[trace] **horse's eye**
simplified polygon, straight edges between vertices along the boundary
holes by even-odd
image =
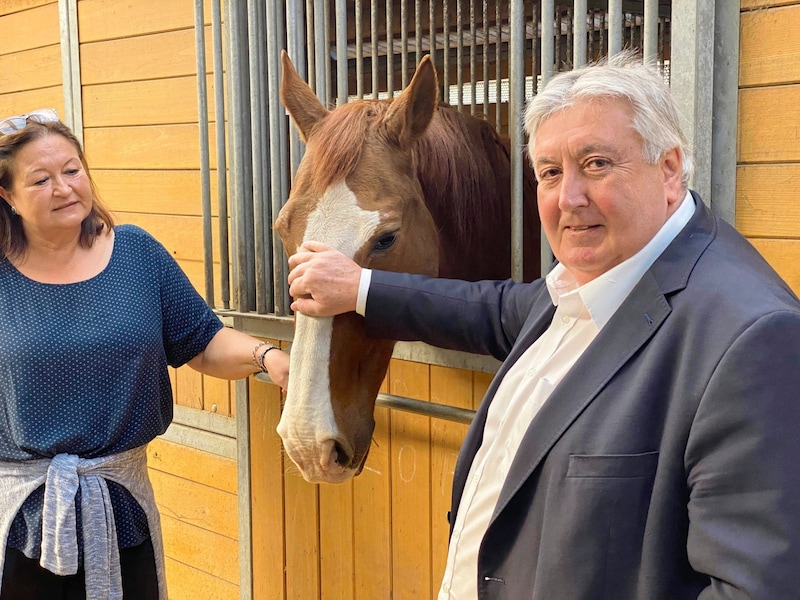
[[[381,236],[372,249],[375,251],[385,251],[392,247],[396,241],[396,233],[391,233]]]

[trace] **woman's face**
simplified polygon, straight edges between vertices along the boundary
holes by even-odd
[[[36,240],[51,241],[67,235],[78,235],[83,221],[91,212],[93,201],[90,179],[80,160],[77,149],[64,136],[52,134],[32,141],[18,152],[13,164],[13,183],[10,189],[0,189],[0,194],[15,210],[30,243],[36,243]]]

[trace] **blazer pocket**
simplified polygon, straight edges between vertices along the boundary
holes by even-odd
[[[659,455],[658,451],[636,454],[602,455],[570,455],[566,478],[630,478],[652,476],[656,469]]]

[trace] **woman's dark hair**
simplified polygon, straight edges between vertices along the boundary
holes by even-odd
[[[84,247],[91,247],[97,237],[105,227],[113,230],[114,222],[110,212],[102,204],[91,176],[84,152],[79,141],[68,127],[59,121],[41,123],[30,121],[24,128],[9,134],[0,134],[0,187],[9,190],[13,187],[15,162],[20,151],[30,142],[52,135],[60,135],[73,145],[77,152],[80,161],[89,179],[92,193],[92,210],[82,223],[79,243]],[[22,256],[27,251],[28,243],[20,218],[12,214],[10,206],[6,201],[0,201],[0,255],[12,258]]]

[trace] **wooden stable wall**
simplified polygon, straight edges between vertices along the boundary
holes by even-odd
[[[138,224],[159,239],[174,256],[200,292],[204,287],[199,166],[199,157],[193,0],[161,1],[82,0],[77,2],[85,149],[101,197],[112,210],[118,222]],[[162,517],[167,559],[167,576],[172,600],[239,599],[237,461],[160,439],[149,448],[150,471]],[[64,114],[58,1],[48,0],[3,0],[0,4],[0,117],[51,106]],[[170,371],[177,405],[234,417],[233,386],[229,382],[203,376],[186,367]],[[213,120],[213,97],[209,115]]]
[[[800,123],[800,0],[741,0],[739,102],[736,217],[736,226],[754,245],[792,287],[800,295],[800,140],[798,136]]]
[[[280,394],[276,386],[250,379],[250,423],[253,597],[259,600],[416,600],[435,597],[446,554],[449,498],[454,463],[466,426],[378,408],[375,442],[364,472],[352,482],[337,486],[307,485],[284,456],[275,430],[280,414]],[[100,192],[121,223],[136,223],[151,232],[171,251],[199,290],[203,289],[198,130],[192,0],[78,0],[82,102],[87,154]],[[796,198],[800,180],[800,150],[795,133],[800,116],[800,0],[742,0],[736,225],[798,292],[800,287],[800,211]],[[197,449],[195,443],[158,440],[149,447],[151,473],[164,524],[170,599],[234,599],[247,592],[239,589],[239,488],[236,460]],[[49,105],[64,111],[57,2],[51,0],[2,0],[0,10],[0,117]],[[490,375],[394,359],[384,386],[385,392],[475,409],[490,379]],[[183,368],[171,373],[178,406],[236,418],[233,386]],[[212,95],[209,118],[215,117]]]

